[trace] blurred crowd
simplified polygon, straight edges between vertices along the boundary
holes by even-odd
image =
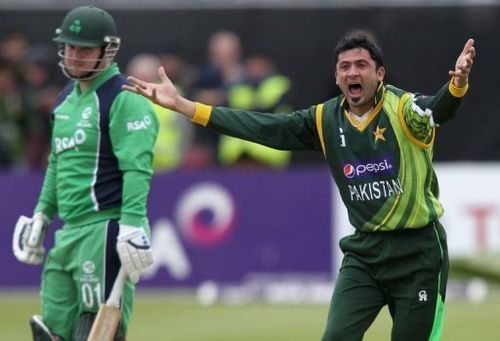
[[[240,39],[234,32],[220,31],[213,34],[207,43],[207,54],[205,62],[200,65],[194,65],[185,58],[180,50],[173,47],[161,54],[140,53],[134,56],[124,65],[119,65],[123,72],[151,82],[158,81],[157,71],[159,66],[163,66],[167,74],[182,93],[190,98],[207,104],[228,106],[240,109],[270,112],[291,112],[290,100],[291,80],[279,72],[269,53],[263,48],[255,48],[244,55]],[[11,32],[0,41],[0,169],[40,170],[45,168],[50,147],[50,120],[51,110],[59,92],[67,81],[59,70],[55,46],[30,44],[28,37],[21,32]],[[290,164],[290,152],[276,150],[252,143],[216,134],[208,129],[194,125],[181,115],[152,104],[160,122],[160,128],[156,146],[154,169],[158,173],[180,169],[190,169],[208,167],[258,167],[282,169]]]

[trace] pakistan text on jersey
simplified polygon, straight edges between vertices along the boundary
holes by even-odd
[[[390,197],[390,196],[403,194],[403,187],[399,178],[395,178],[397,179],[383,180],[365,183],[354,185],[348,185],[350,196],[351,201],[369,201],[384,198]]]

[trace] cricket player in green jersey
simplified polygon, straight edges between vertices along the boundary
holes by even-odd
[[[41,287],[42,315],[33,317],[31,323],[34,340],[86,340],[100,304],[107,300],[120,268],[128,275],[121,298],[122,320],[114,340],[124,340],[131,313],[135,285],[142,271],[152,263],[149,239],[150,230],[146,214],[146,205],[152,174],[153,151],[158,129],[156,117],[147,98],[122,90],[126,80],[113,60],[120,46],[120,39],[117,35],[114,19],[104,10],[89,5],[72,9],[65,17],[54,39],[58,43],[61,69],[71,81],[61,93],[52,113],[52,146],[49,162],[39,200],[33,218],[21,217],[16,226],[13,241],[14,253],[20,261],[30,264],[41,264],[44,260],[43,238],[48,227],[57,213],[64,223],[64,227],[56,232],[55,245],[49,252],[44,265]]]
[[[454,70],[449,72],[451,79],[432,97],[405,91],[383,83],[385,71],[381,49],[365,35],[343,37],[335,48],[335,80],[343,94],[307,109],[285,114],[274,114],[244,111],[195,103],[178,94],[162,68],[159,72],[162,84],[149,83],[130,77],[131,85],[123,86],[126,90],[140,94],[169,109],[185,114],[195,122],[225,134],[263,144],[277,149],[322,151],[348,211],[349,219],[355,229],[355,233],[340,240],[340,246],[344,254],[342,265],[335,285],[323,340],[360,340],[384,305],[388,306],[393,319],[392,340],[404,341],[439,340],[442,332],[445,294],[448,269],[448,257],[445,231],[438,220],[444,211],[438,200],[439,193],[438,184],[432,165],[433,146],[436,127],[444,123],[455,115],[468,89],[468,78],[475,55],[474,41],[469,38],[457,60]]]

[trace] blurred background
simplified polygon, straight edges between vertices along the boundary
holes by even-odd
[[[476,40],[477,57],[470,80],[470,89],[457,118],[438,129],[434,155],[445,212],[442,222],[447,230],[450,254],[452,262],[444,340],[499,339],[500,227],[500,123],[496,84],[500,76],[497,65],[500,58],[500,0],[377,1],[359,0],[182,0],[109,0],[91,2],[109,11],[115,18],[122,44],[116,59],[123,73],[156,82],[156,70],[161,64],[183,94],[204,103],[269,112],[287,112],[317,104],[339,94],[334,81],[333,49],[340,36],[360,30],[375,37],[385,54],[386,82],[402,89],[432,95],[448,80],[448,74],[468,37]],[[131,339],[154,340],[315,340],[321,336],[340,259],[338,238],[353,231],[321,153],[278,151],[238,141],[195,126],[177,114],[155,106],[161,127],[156,147],[155,172],[149,202],[152,242],[156,263],[144,277],[138,289],[137,311],[131,326]],[[42,268],[21,265],[11,253],[11,233],[19,214],[31,215],[39,194],[50,144],[50,109],[66,80],[58,68],[57,48],[52,39],[67,10],[89,2],[62,0],[0,0],[0,221],[4,231],[0,246],[3,273],[0,277],[0,310],[8,319],[0,318],[0,339],[27,339],[27,318],[40,310],[36,294]],[[385,313],[368,333],[367,340],[389,340],[390,320]],[[53,240],[53,231],[62,225],[56,221],[46,243],[49,248]]]

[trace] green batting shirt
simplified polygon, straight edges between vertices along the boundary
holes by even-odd
[[[437,180],[431,163],[436,126],[445,122],[455,115],[468,88],[457,88],[450,81],[434,96],[426,96],[406,92],[389,85],[380,84],[377,90],[374,107],[362,124],[352,118],[345,98],[341,95],[324,103],[288,114],[271,114],[236,110],[220,107],[211,107],[196,102],[196,112],[193,121],[214,129],[219,132],[263,144],[277,149],[294,150],[315,150],[322,151],[348,211],[350,221],[355,228],[364,231],[391,230],[409,228],[420,228],[437,219],[443,214],[443,209],[438,200],[439,192]]]
[[[158,130],[157,119],[148,100],[140,96],[120,89],[127,80],[120,74],[118,66],[114,63],[96,78],[85,92],[81,92],[78,81],[70,84],[64,89],[55,106],[52,116],[53,121],[51,149],[48,166],[38,204],[35,211],[45,213],[51,220],[57,212],[66,225],[80,225],[107,219],[120,219],[120,223],[141,227],[146,214],[146,203],[153,172],[152,168],[153,150]]]

